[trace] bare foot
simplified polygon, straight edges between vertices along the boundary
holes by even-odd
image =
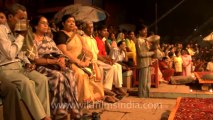
[[[51,117],[47,116],[42,119],[43,120],[52,120]]]

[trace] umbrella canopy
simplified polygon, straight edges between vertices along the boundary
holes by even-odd
[[[203,38],[204,41],[213,41],[213,32],[210,33],[210,34]]]
[[[78,4],[72,4],[74,5],[70,5],[63,8],[63,9],[56,13],[54,17],[54,21],[57,23],[59,23],[64,15],[69,14],[70,14],[75,17],[76,20],[83,21],[87,21],[98,22],[103,20],[106,19],[106,12],[103,10],[102,9],[91,6],[87,6]]]

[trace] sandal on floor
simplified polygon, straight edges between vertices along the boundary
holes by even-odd
[[[108,89],[104,89],[104,94],[107,95],[112,96],[116,95],[114,92]]]
[[[95,112],[93,112],[92,115],[92,120],[101,120],[100,115],[99,113]]]
[[[123,99],[124,96],[117,94],[115,97],[120,100]]]
[[[92,120],[92,116],[85,113],[85,115],[84,113],[80,120]]]
[[[56,114],[54,116],[55,120],[63,120],[67,119],[69,114],[68,113],[68,112],[62,109],[58,109],[60,110],[57,110]]]
[[[83,114],[82,111],[78,111],[77,109],[73,109],[73,111],[72,109],[70,113],[71,115],[71,119],[78,120],[80,120]]]
[[[112,95],[113,99],[115,99],[115,102],[119,102],[120,100],[114,96],[113,97]]]
[[[115,103],[116,101],[114,97],[112,96],[106,96],[104,100],[105,102],[110,103]]]
[[[124,96],[127,96],[127,92],[122,88],[119,88],[113,87],[113,91],[117,94]]]

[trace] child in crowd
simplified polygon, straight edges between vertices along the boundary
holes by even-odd
[[[180,51],[175,51],[175,55],[176,55],[174,58],[174,63],[175,71],[174,75],[177,76],[183,75],[182,74],[182,69],[183,61],[182,60]]]
[[[183,76],[190,76],[191,74],[191,73],[192,69],[191,71],[192,65],[192,58],[190,54],[189,54],[187,50],[182,50],[182,55],[181,55],[183,63]]]

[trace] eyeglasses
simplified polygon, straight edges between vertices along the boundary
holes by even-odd
[[[40,21],[42,22],[38,22],[40,23],[38,24],[49,25],[49,23],[44,21]]]

